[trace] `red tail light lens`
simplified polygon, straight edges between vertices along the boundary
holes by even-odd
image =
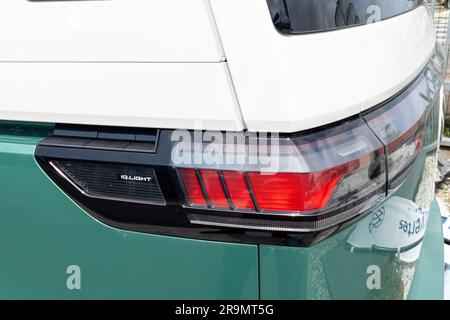
[[[180,169],[180,173],[183,179],[184,185],[184,189],[186,196],[185,200],[189,205],[194,206],[206,206],[207,203],[198,179],[196,170],[192,169]]]
[[[249,191],[245,175],[241,172],[231,171],[225,171],[222,173],[225,180],[225,184],[233,204],[234,209],[240,210],[238,209],[248,210],[255,210],[254,204],[251,196]]]
[[[244,172],[228,171],[198,170],[198,175],[195,169],[181,169],[179,172],[184,186],[186,197],[186,202],[193,206],[216,208],[225,208],[234,209],[255,210]]]
[[[186,190],[186,201],[194,206],[206,206],[209,201],[209,208],[226,208],[236,210],[255,210],[254,202],[260,212],[298,212],[315,211],[325,208],[337,184],[342,177],[342,170],[331,170],[327,172],[321,172],[310,174],[293,174],[289,173],[269,174],[264,174],[253,172],[248,173],[229,171],[200,170],[200,180],[193,169],[182,169],[180,173]],[[203,185],[205,192],[202,191],[201,185]]]
[[[266,175],[258,173],[248,173],[258,207],[262,211],[275,212],[279,211],[284,212],[303,212],[320,210],[325,208],[337,184],[342,177],[342,170],[331,170],[327,172],[318,172],[310,174],[301,174],[281,173],[270,175]]]
[[[222,184],[222,181],[218,171],[212,170],[201,170],[200,173],[203,184],[209,201],[212,207],[220,207],[229,208],[230,204],[226,195],[225,194],[225,190]]]

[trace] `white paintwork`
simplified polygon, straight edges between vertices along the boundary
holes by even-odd
[[[218,37],[210,16],[209,0],[138,0],[78,1],[30,2],[26,0],[0,0],[0,61],[123,61],[168,62],[216,62],[224,60]]]
[[[382,102],[395,94],[416,77],[432,53],[435,43],[435,36],[432,18],[425,7],[414,10],[406,14],[374,24],[336,31],[296,36],[283,36],[276,31],[272,23],[264,0],[210,0],[246,126],[252,131],[269,130],[278,130],[282,132],[292,132],[312,128],[351,116]]]
[[[434,26],[425,7],[379,23],[336,31],[297,36],[280,35],[273,26],[265,0],[138,0],[29,2],[25,0],[0,0],[0,119],[126,126],[220,130],[237,130],[294,132],[326,124],[354,115],[383,101],[394,95],[417,75],[431,55],[435,42]]]
[[[55,63],[0,63],[0,119],[45,122],[167,128],[193,128],[213,130],[243,130],[243,126],[225,63]]]

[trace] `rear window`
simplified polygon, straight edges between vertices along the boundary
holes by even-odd
[[[367,24],[376,22],[402,14],[414,9],[427,2],[423,0],[267,0],[272,19],[276,28],[281,32],[289,34],[328,31],[346,27]]]

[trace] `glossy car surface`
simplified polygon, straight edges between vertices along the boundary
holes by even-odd
[[[441,217],[434,199],[434,179],[442,120],[443,96],[441,91],[445,57],[436,42],[432,18],[427,8],[417,0],[412,7],[397,6],[375,23],[357,23],[369,18],[363,13],[347,23],[320,19],[322,15],[299,27],[295,21],[277,20],[271,5],[278,6],[286,1],[266,0],[179,0],[53,1],[2,0],[0,7],[0,221],[0,299],[62,299],[442,299],[444,267]],[[318,159],[297,171],[282,167],[281,173],[303,175],[330,169],[324,165],[341,166],[348,155],[358,154],[356,162],[370,173],[343,185],[353,171],[343,173],[327,203],[308,211],[303,207],[281,212],[261,209],[254,193],[248,179],[245,185],[253,199],[247,211],[232,207],[211,205],[204,185],[199,206],[191,201],[180,173],[183,169],[194,170],[200,183],[202,174],[217,170],[224,190],[229,193],[223,175],[232,172],[262,179],[254,167],[179,166],[171,157],[173,146],[170,138],[176,128],[194,132],[231,132],[248,137],[259,132],[275,132],[296,151],[307,145]],[[132,192],[142,188],[130,180],[140,179],[157,189],[150,201],[136,201],[126,183],[133,184]],[[119,170],[146,167],[147,176],[131,176]],[[338,153],[332,149],[339,146],[334,134],[352,137]],[[70,287],[71,271],[78,270],[80,287]],[[384,4],[382,0],[363,1],[363,6]],[[359,155],[370,143],[370,154]],[[298,152],[299,160],[309,159],[304,153]],[[322,4],[337,6],[333,1],[322,0]],[[337,198],[348,189],[355,193]],[[148,12],[164,12],[159,14],[148,17]],[[356,143],[365,137],[366,146]],[[359,1],[340,1],[341,5]]]

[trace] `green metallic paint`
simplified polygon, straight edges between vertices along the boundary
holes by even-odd
[[[49,132],[52,126],[23,126],[19,128],[13,124],[2,124],[0,131],[0,298],[79,299],[153,298],[158,299],[258,299],[258,246],[221,243],[157,236],[117,230],[104,225],[90,217],[73,202],[50,181],[37,165],[33,156],[36,144]],[[78,265],[81,269],[81,290],[68,290],[66,286],[68,265]]]
[[[381,254],[373,252],[359,252],[348,250],[346,240],[354,228],[350,227],[342,231],[338,234],[311,248],[293,248],[270,246],[260,246],[261,299],[265,300],[276,299],[403,299],[403,294],[402,286],[393,267],[394,258],[388,254]],[[443,284],[444,278],[442,228],[439,209],[434,203],[429,219],[427,232],[424,239],[420,258],[417,263],[408,299],[443,299]],[[369,265],[380,265],[382,272],[381,290],[368,291],[366,284],[368,278],[367,269]],[[382,281],[385,274],[387,279]]]

